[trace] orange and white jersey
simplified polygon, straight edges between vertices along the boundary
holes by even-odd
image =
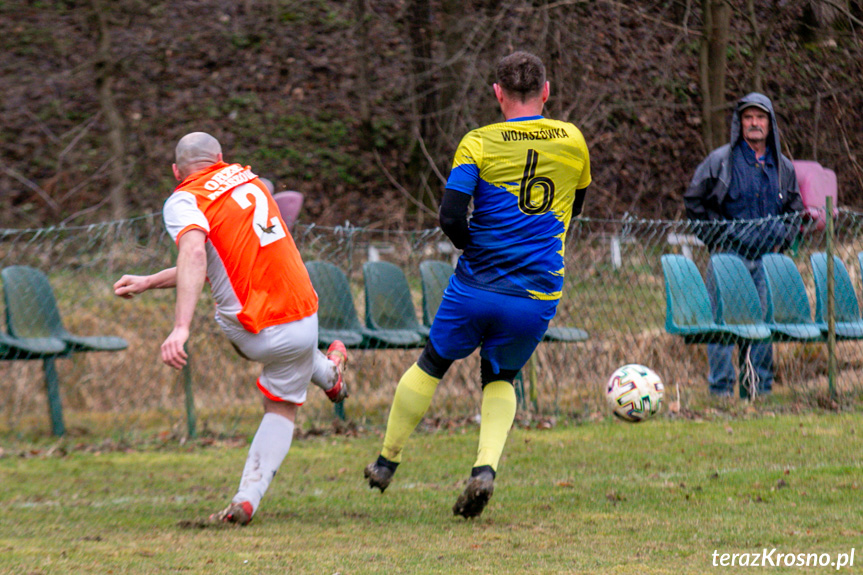
[[[207,274],[219,316],[225,320],[235,322],[251,333],[257,333],[266,327],[291,322],[310,316],[317,311],[318,299],[296,246],[279,214],[278,207],[265,186],[248,167],[221,162],[191,175],[183,181],[164,204],[163,217],[168,232],[176,243],[186,231],[197,229],[206,232]]]

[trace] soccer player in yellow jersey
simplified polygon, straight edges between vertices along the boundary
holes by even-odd
[[[530,53],[517,52],[499,61],[494,92],[506,121],[475,129],[463,138],[457,150],[440,209],[440,226],[457,248],[463,250],[432,325],[429,341],[417,362],[404,373],[396,389],[380,457],[364,469],[370,486],[386,490],[402,457],[403,446],[429,407],[435,388],[452,363],[480,348],[483,393],[479,447],[471,475],[452,512],[467,518],[480,516],[492,494],[499,461],[517,409],[513,379],[531,356],[555,314],[563,285],[565,236],[572,214],[579,215],[591,177],[588,151],[583,135],[573,124],[545,118],[541,115],[550,90],[541,60]],[[468,219],[468,206],[473,199],[473,212]]]

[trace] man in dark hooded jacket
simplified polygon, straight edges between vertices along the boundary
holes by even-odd
[[[795,238],[800,226],[800,213],[804,208],[792,161],[781,153],[778,125],[770,98],[758,93],[752,93],[738,100],[732,118],[730,143],[714,150],[698,167],[684,198],[687,217],[695,222],[695,231],[713,253],[734,253],[742,258],[752,276],[761,298],[762,310],[766,309],[766,284],[761,258],[764,254],[785,249]],[[741,382],[740,395],[745,398],[755,393],[769,394],[772,388],[773,374],[772,344],[768,342],[741,346],[739,357]],[[708,344],[710,392],[717,395],[732,396],[734,386],[733,345]],[[714,298],[711,271],[707,274],[709,291]]]

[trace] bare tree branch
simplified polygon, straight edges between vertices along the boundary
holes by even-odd
[[[50,140],[55,142],[60,139],[46,126],[44,122],[40,119],[27,108],[22,106],[23,113],[35,124],[39,127],[40,131],[42,131]]]
[[[663,26],[682,31],[688,34],[692,34],[701,37],[702,33],[696,30],[690,30],[687,26],[683,26],[649,15],[644,11],[629,5],[625,3],[612,0],[605,0],[605,3],[635,13],[640,17],[646,20],[654,22]],[[592,0],[558,0],[560,1],[536,8],[521,9],[521,11],[548,10],[559,8],[565,6],[590,3]]]
[[[11,177],[15,179],[36,193],[40,197],[55,211],[59,211],[59,206],[56,201],[52,199],[48,193],[34,182],[28,179],[12,168],[4,166],[4,172]]]
[[[92,181],[102,174],[106,168],[112,164],[116,159],[115,155],[104,162],[89,176],[60,197],[60,203],[65,202],[66,200],[74,195]]]
[[[380,156],[377,150],[373,150],[377,164],[391,184],[398,190],[413,204],[429,215],[436,217],[438,215],[419,201],[405,188],[400,184],[399,184],[382,163]]]
[[[98,203],[94,205],[79,211],[69,216],[60,222],[59,226],[61,227],[66,225],[66,224],[74,219],[95,211],[103,206],[110,201],[111,197],[110,195],[106,195],[104,199]]]
[[[424,156],[427,160],[430,166],[442,184],[446,184],[447,178],[444,177],[439,170],[434,160],[429,153],[425,145],[424,140],[421,135],[417,134],[416,136],[421,150]]]
[[[57,172],[60,172],[65,157],[83,137],[96,122],[101,115],[101,111],[98,112],[88,120],[78,127],[82,128],[79,131],[79,132],[63,150],[59,154],[58,159]]]
[[[838,2],[834,0],[819,0],[826,4],[828,4],[837,9],[841,12],[853,23],[859,26],[863,26],[863,21],[855,17],[848,8],[848,6]]]

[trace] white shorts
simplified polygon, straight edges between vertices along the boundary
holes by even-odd
[[[317,314],[289,323],[268,327],[255,334],[249,332],[239,325],[225,320],[217,313],[216,320],[228,338],[246,358],[263,364],[263,369],[257,381],[258,388],[268,398],[275,401],[286,401],[300,405],[305,402],[308,384],[313,378],[318,381],[332,378],[333,367],[325,355],[317,349],[318,321]]]

